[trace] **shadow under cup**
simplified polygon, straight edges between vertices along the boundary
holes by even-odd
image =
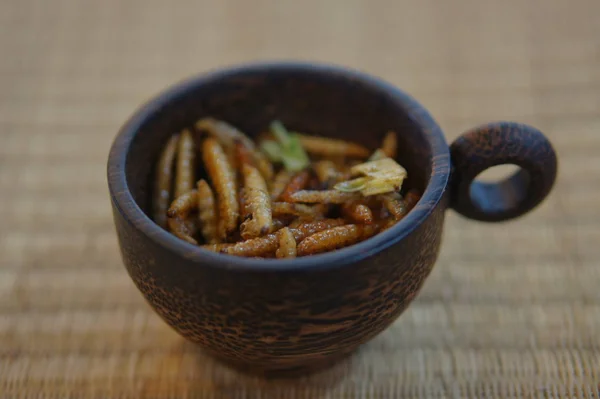
[[[449,175],[449,150],[438,127],[425,110],[404,93],[374,78],[333,68],[296,65],[277,65],[227,70],[184,82],[145,105],[123,128],[114,144],[109,162],[109,178],[115,223],[124,264],[136,285],[156,312],[180,334],[227,363],[260,372],[291,370],[299,373],[319,369],[349,354],[390,325],[417,294],[436,260],[440,244],[446,201],[444,194]],[[413,212],[392,228],[366,241],[335,252],[290,260],[262,260],[239,258],[205,251],[179,240],[150,221],[152,175],[161,149],[172,134],[193,126],[198,118],[209,116],[229,122],[251,136],[259,134],[276,118],[292,130],[357,142],[375,150],[390,129],[398,133],[398,161],[409,171],[405,186],[426,193]],[[434,154],[439,162],[437,170],[433,168]],[[436,179],[435,187],[428,187],[429,179]]]

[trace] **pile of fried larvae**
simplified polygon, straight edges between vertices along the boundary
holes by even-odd
[[[358,243],[394,225],[412,209],[420,198],[419,192],[410,189],[405,195],[399,194],[407,171],[396,163],[397,139],[395,132],[388,131],[379,149],[372,153],[365,147],[356,143],[287,131],[281,122],[275,120],[265,132],[259,135],[256,143],[235,127],[226,122],[212,118],[198,120],[193,129],[186,129],[170,138],[162,150],[156,168],[152,203],[155,222],[181,239],[209,250],[236,256],[263,258],[293,258],[332,251]]]

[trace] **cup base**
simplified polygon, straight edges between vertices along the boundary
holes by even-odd
[[[207,352],[207,354],[223,365],[245,374],[259,377],[267,379],[293,379],[301,377],[306,377],[329,369],[350,358],[354,355],[355,351],[350,352],[331,357],[323,360],[315,361],[302,365],[289,367],[283,367],[258,365],[246,362],[241,362],[220,356],[218,354]]]

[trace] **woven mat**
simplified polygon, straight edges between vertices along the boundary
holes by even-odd
[[[598,0],[580,1],[541,0],[471,1],[266,0],[168,1],[3,0],[0,11],[0,398],[413,398],[599,397],[600,369],[600,31]],[[327,61],[359,68],[384,78],[409,91],[431,110],[451,140],[464,130],[489,120],[510,119],[536,125],[552,139],[560,155],[560,176],[552,196],[532,214],[510,224],[490,225],[466,221],[449,211],[442,256],[419,297],[399,321],[345,363],[315,376],[293,381],[268,381],[242,375],[214,362],[174,333],[151,311],[122,268],[112,223],[105,177],[107,150],[118,128],[140,103],[177,80],[202,71],[238,62],[283,58]]]

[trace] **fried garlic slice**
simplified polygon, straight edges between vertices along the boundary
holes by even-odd
[[[353,176],[359,175],[362,176],[348,181],[341,182],[335,185],[334,189],[344,192],[359,192],[364,196],[368,196],[386,193],[400,190],[403,182],[407,176],[406,170],[392,159],[387,157],[378,160],[366,162],[352,167],[350,171]]]

